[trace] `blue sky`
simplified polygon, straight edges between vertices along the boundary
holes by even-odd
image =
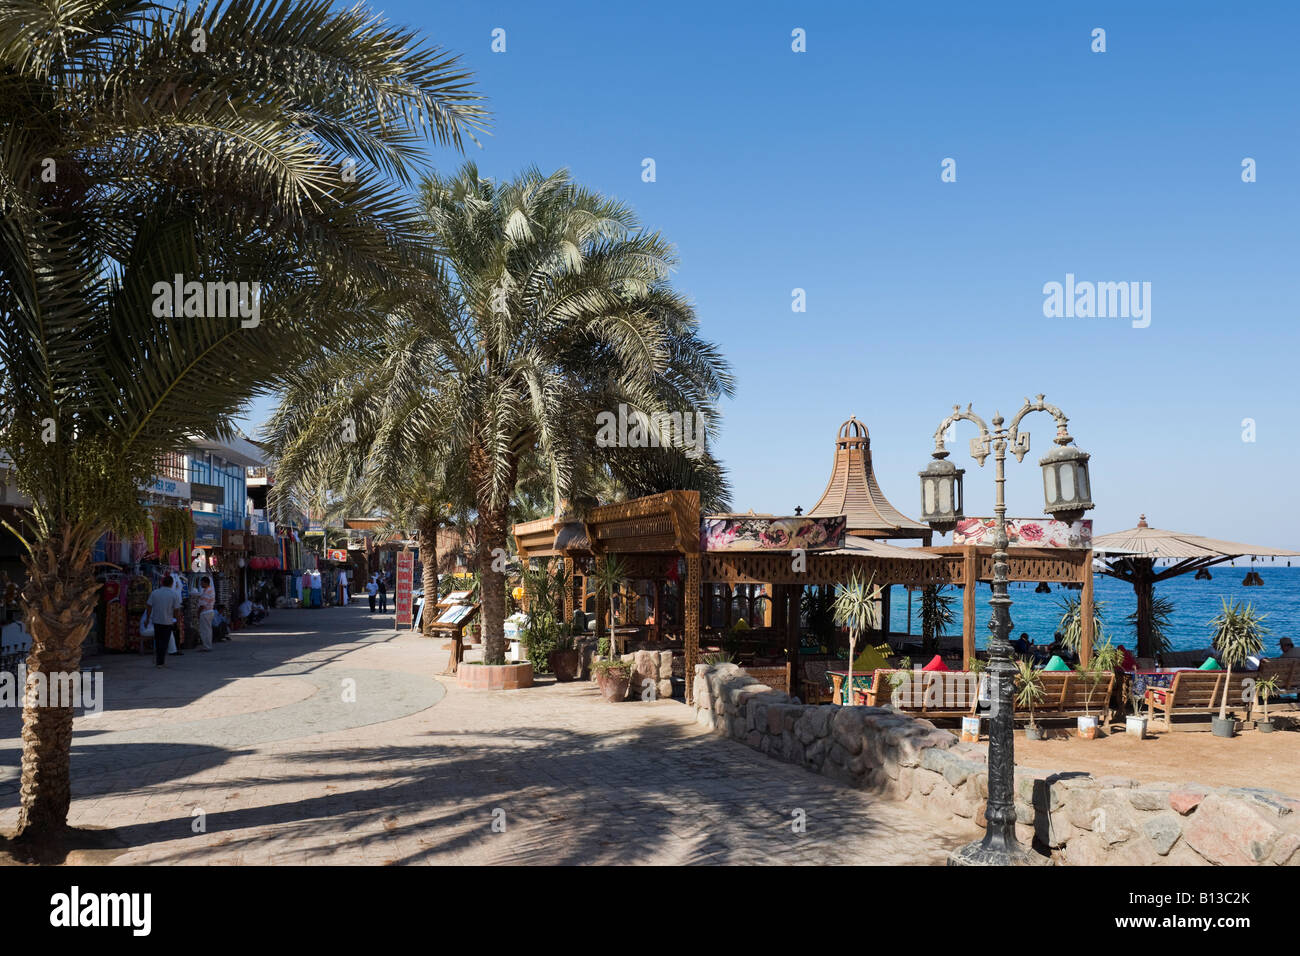
[[[730,468],[736,508],[783,513],[815,503],[827,478],[835,429],[852,414],[868,423],[881,484],[894,504],[915,515],[933,430],[955,401],[1008,416],[1039,391],[1064,409],[1078,444],[1092,454],[1096,531],[1127,529],[1144,511],[1152,525],[1263,544],[1300,546],[1296,488],[1295,356],[1300,345],[1293,277],[1298,248],[1297,32],[1300,7],[1281,3],[990,3],[977,5],[690,3],[423,3],[381,0],[375,6],[463,56],[494,112],[493,135],[469,150],[486,175],[507,176],[525,166],[566,167],[587,185],[626,200],[679,247],[677,284],[696,304],[705,335],[721,344],[739,380],[715,449]],[[1081,280],[1151,282],[1151,324],[1139,330],[1124,318],[1044,318],[1042,286],[1069,273]],[[1050,446],[1051,420],[1038,414],[1026,422],[1035,446],[1023,465],[1008,466],[1011,514],[1042,514],[1038,457]],[[967,514],[992,513],[992,463],[980,470],[965,452],[972,426],[961,425],[953,456],[967,471]],[[941,160],[956,160],[957,182],[940,182]],[[807,53],[790,50],[794,28],[806,30]],[[806,289],[807,312],[790,310],[794,288]],[[490,51],[494,28],[506,30],[506,53]],[[1241,162],[1257,162],[1257,182],[1242,183]],[[1106,30],[1106,53],[1090,50],[1096,27]],[[645,157],[656,160],[656,182],[640,179]],[[1242,441],[1245,418],[1255,419],[1256,441]],[[434,164],[451,168],[459,157],[439,150]]]

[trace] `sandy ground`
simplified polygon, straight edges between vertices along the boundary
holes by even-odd
[[[1018,730],[1015,745],[1016,760],[1019,765],[1050,770],[1081,770],[1097,775],[1123,775],[1144,782],[1194,782],[1216,786],[1263,787],[1300,797],[1300,714],[1289,714],[1290,729],[1264,734],[1249,728],[1229,740],[1212,735],[1207,721],[1202,731],[1198,725],[1178,724],[1171,734],[1160,727],[1141,741],[1124,733],[1121,724],[1114,725],[1114,733],[1089,741],[1059,734],[1045,741],[1027,741]]]

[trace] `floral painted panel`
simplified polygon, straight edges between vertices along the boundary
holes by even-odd
[[[786,551],[799,548],[810,550],[838,548],[843,545],[846,523],[844,516],[818,518],[798,517],[764,518],[705,518],[701,524],[701,549],[705,551]]]
[[[1084,519],[1070,523],[1047,518],[1020,519],[1007,518],[1008,546],[1073,549],[1088,549],[1092,547],[1092,519]],[[959,545],[994,546],[994,518],[985,518],[966,518],[958,520],[953,537],[953,543]]]

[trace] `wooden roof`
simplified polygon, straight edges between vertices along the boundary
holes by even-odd
[[[699,552],[699,493],[692,491],[670,491],[641,498],[599,506],[589,509],[581,522],[567,521],[559,517],[548,517],[515,525],[513,532],[519,553],[523,559],[579,554],[674,553],[683,554]]]
[[[932,534],[929,527],[904,515],[887,500],[879,486],[872,467],[869,434],[866,426],[854,417],[841,424],[836,441],[833,467],[829,482],[819,501],[806,515],[813,517],[847,516],[847,534],[870,538],[927,538]]]

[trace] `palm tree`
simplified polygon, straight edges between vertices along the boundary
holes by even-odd
[[[625,565],[615,557],[600,557],[595,562],[592,575],[593,587],[598,598],[603,596],[605,605],[609,615],[609,657],[612,661],[615,656],[614,630],[616,625],[616,618],[613,598],[621,592],[627,577]],[[606,625],[602,617],[597,619],[597,627],[602,630]]]
[[[939,640],[954,622],[955,618],[952,608],[956,598],[951,594],[944,593],[948,587],[944,585],[928,585],[922,589],[920,614],[923,643],[923,654],[929,656],[937,652]]]
[[[374,316],[375,291],[410,271],[399,250],[420,235],[398,184],[416,171],[417,148],[426,137],[456,148],[485,118],[457,60],[358,7],[338,12],[323,0],[292,5],[256,0],[166,8],[145,0],[83,0],[69,4],[7,0],[0,7],[0,318],[0,447],[7,449],[18,486],[33,502],[25,536],[27,581],[21,597],[32,644],[27,666],[31,672],[76,671],[98,593],[91,566],[92,545],[107,530],[134,531],[145,521],[140,492],[160,454],[177,449],[196,431],[221,435],[249,399],[319,347],[344,341],[352,327]],[[18,840],[32,843],[55,838],[65,825],[70,796],[71,708],[26,707]],[[183,303],[165,294],[177,275],[185,282]]]
[[[1057,629],[1061,637],[1062,646],[1078,654],[1082,639],[1082,607],[1080,599],[1073,595],[1067,595],[1056,603],[1062,612]],[[1093,615],[1094,643],[1100,643],[1105,637],[1105,624],[1104,620],[1105,602],[1095,601],[1093,605]]]
[[[732,388],[730,373],[712,345],[699,339],[693,308],[665,280],[673,261],[672,248],[659,234],[644,231],[631,209],[576,185],[564,171],[545,176],[533,169],[504,184],[483,178],[473,164],[466,164],[454,176],[426,178],[421,195],[431,237],[446,259],[422,258],[422,279],[406,283],[404,301],[391,304],[387,320],[376,325],[371,338],[341,357],[335,369],[305,372],[322,390],[338,389],[338,401],[314,410],[322,440],[302,443],[316,455],[374,454],[355,445],[346,450],[338,439],[343,408],[357,429],[391,437],[378,444],[389,463],[401,448],[431,448],[430,456],[462,470],[477,533],[486,663],[504,662],[505,562],[510,511],[520,482],[545,468],[553,502],[581,497],[593,474],[628,474],[642,449],[602,448],[596,443],[596,415],[624,404],[640,412],[675,411],[699,415],[709,428],[717,419],[716,400]],[[717,467],[706,454],[682,466],[686,477]],[[659,448],[668,459],[678,450]]]
[[[837,589],[833,606],[835,623],[849,628],[849,651],[848,672],[846,684],[847,703],[853,704],[853,666],[857,639],[862,632],[876,628],[879,620],[878,602],[881,596],[881,589],[874,586],[874,576],[864,581],[855,570],[848,582]]]

